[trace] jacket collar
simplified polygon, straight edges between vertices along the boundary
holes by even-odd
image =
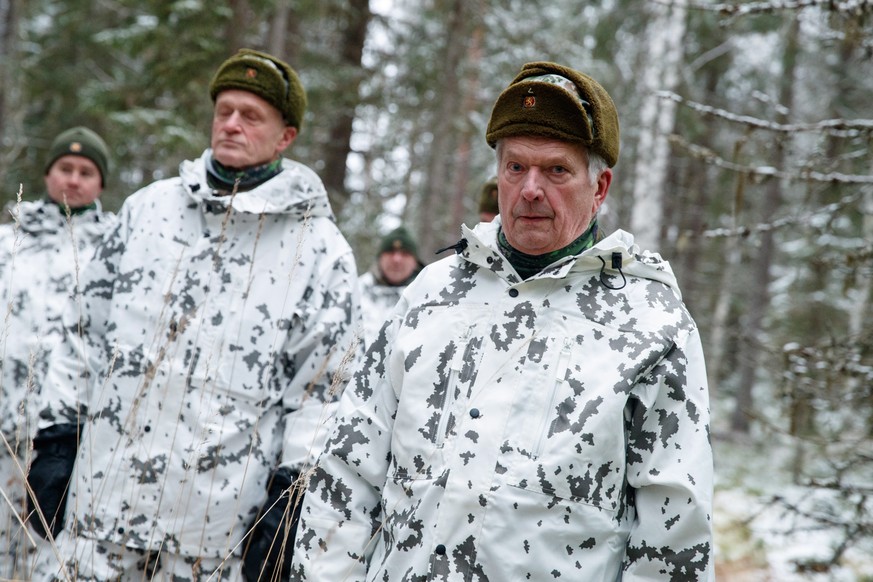
[[[610,275],[619,275],[618,269],[613,268],[613,258],[620,259],[620,268],[624,276],[633,276],[658,281],[669,286],[679,293],[678,285],[670,264],[657,253],[641,251],[634,241],[634,236],[624,230],[617,230],[592,247],[577,255],[562,258],[530,279],[553,278],[560,279],[572,272],[582,272],[597,273],[603,271]],[[458,254],[465,260],[478,266],[492,271],[510,284],[520,283],[522,279],[498,250],[497,235],[501,223],[499,215],[491,222],[478,224],[472,229],[463,224],[461,228],[461,235],[467,242],[466,248]]]
[[[310,168],[294,160],[284,158],[281,172],[266,182],[251,190],[230,195],[220,195],[207,184],[205,161],[211,156],[211,150],[207,149],[198,159],[182,161],[179,170],[181,179],[189,195],[199,203],[205,201],[225,207],[229,204],[238,212],[257,214],[290,214],[301,218],[334,217],[322,180]]]

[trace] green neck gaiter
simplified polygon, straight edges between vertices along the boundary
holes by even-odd
[[[511,247],[501,227],[497,238],[499,249],[520,276],[525,280],[540,272],[546,267],[560,259],[565,257],[577,255],[591,247],[599,240],[597,220],[595,216],[591,222],[587,230],[579,237],[564,248],[540,255],[530,255],[517,250]]]
[[[236,188],[238,192],[250,190],[262,184],[282,171],[282,158],[261,165],[239,170],[227,167],[223,165],[210,156],[206,163],[207,179],[209,186],[215,189],[231,192]]]
[[[97,205],[96,201],[81,207],[72,208],[74,207],[70,207],[70,215],[79,215],[97,209]],[[67,215],[67,207],[64,203],[60,203],[48,197],[47,196],[47,201],[54,205],[58,207],[63,215]]]

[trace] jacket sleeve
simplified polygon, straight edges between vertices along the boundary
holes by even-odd
[[[376,544],[375,538],[381,527],[381,497],[390,463],[391,437],[398,401],[392,376],[396,376],[402,364],[393,361],[390,347],[399,322],[396,314],[404,312],[402,298],[392,316],[368,350],[342,397],[334,425],[323,452],[309,479],[301,508],[301,519],[290,579],[329,582],[337,580],[363,581]]]
[[[709,403],[707,381],[699,333],[696,327],[681,335],[662,361],[653,369],[646,381],[639,400],[628,415],[628,483],[636,512],[627,547],[622,580],[714,580],[713,565],[712,510],[713,462],[709,426]]]
[[[351,249],[347,249],[332,261],[318,259],[323,266],[312,279],[306,294],[310,299],[302,309],[298,332],[293,333],[286,349],[283,364],[289,384],[284,391],[285,428],[281,465],[299,474],[312,466],[327,436],[328,424],[335,412],[339,397],[355,364],[360,358],[359,339],[356,334],[360,325],[360,312],[356,268]]]
[[[93,388],[105,371],[103,362],[112,362],[112,347],[106,341],[111,324],[110,317],[114,280],[119,277],[117,261],[125,246],[125,236],[128,212],[123,208],[116,226],[104,235],[92,258],[82,269],[78,276],[78,286],[72,298],[67,303],[62,316],[64,331],[62,339],[49,356],[49,365],[40,390],[37,407],[38,415],[38,428],[42,429],[57,424],[80,424],[82,416],[87,414],[87,405]]]

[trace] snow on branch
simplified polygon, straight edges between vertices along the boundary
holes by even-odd
[[[873,175],[861,174],[848,174],[837,172],[818,172],[813,170],[803,169],[796,172],[788,172],[769,166],[749,166],[728,161],[722,158],[710,149],[689,142],[679,135],[671,134],[669,139],[671,143],[683,148],[693,156],[713,166],[759,178],[777,178],[795,181],[805,181],[838,184],[873,184]]]
[[[681,2],[683,7],[697,10],[715,12],[731,17],[753,15],[780,11],[797,10],[816,7],[828,11],[848,15],[860,15],[869,11],[873,11],[873,0],[796,0],[792,1],[782,0],[773,0],[769,1],[749,2],[743,4],[731,3]],[[655,3],[670,6],[680,3],[676,0],[654,0]]]
[[[814,219],[819,216],[832,216],[842,209],[856,203],[861,195],[853,194],[844,197],[838,201],[828,204],[806,213],[798,215],[780,218],[768,223],[762,223],[752,226],[743,226],[732,228],[716,228],[703,231],[700,235],[704,238],[721,238],[737,236],[745,236],[762,233],[797,224],[812,224]]]
[[[702,114],[717,117],[732,122],[745,125],[753,128],[785,133],[811,132],[822,133],[837,137],[855,137],[863,133],[873,131],[873,119],[857,119],[853,120],[839,119],[824,120],[814,123],[784,124],[757,118],[751,116],[735,114],[725,110],[689,100],[675,93],[667,91],[660,91],[656,94],[659,98],[672,100]]]

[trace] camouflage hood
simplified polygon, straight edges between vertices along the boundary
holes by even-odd
[[[52,202],[44,199],[35,201],[24,201],[19,204],[15,202],[8,203],[5,210],[18,224],[19,236],[35,237],[55,233],[67,227],[67,217],[62,209]],[[96,207],[94,210],[72,215],[71,219],[75,229],[83,236],[90,238],[95,234],[99,236],[107,227],[106,222],[114,216],[102,211],[101,201],[95,200]]]
[[[229,202],[236,211],[254,214],[287,214],[301,218],[305,216],[314,217],[334,217],[324,186],[314,171],[299,162],[284,158],[282,164],[282,172],[256,188],[230,196],[220,195],[208,185],[206,174],[206,160],[212,153],[208,148],[199,159],[182,161],[179,168],[179,174],[190,196],[198,202],[206,201],[226,207]]]

